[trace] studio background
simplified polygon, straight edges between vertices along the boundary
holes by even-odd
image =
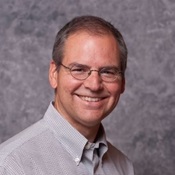
[[[41,118],[44,114],[51,100],[53,100],[53,91],[50,87],[48,80],[48,71],[54,39],[57,31],[67,22],[75,16],[88,14],[100,16],[109,21],[119,29],[123,35],[127,45],[129,53],[128,60],[128,66],[126,74],[126,89],[120,100],[119,104],[112,114],[103,121],[110,141],[130,158],[134,164],[136,175],[174,175],[175,169],[175,63],[175,0],[169,0],[81,0],[0,0],[0,143],[6,140],[16,134]]]

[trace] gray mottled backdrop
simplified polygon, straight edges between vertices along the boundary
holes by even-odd
[[[117,108],[104,122],[109,140],[116,146],[126,153],[134,163],[136,175],[174,175],[175,171],[175,0],[67,0],[0,0],[0,143],[19,132],[42,117],[49,103],[53,97],[53,92],[48,83],[48,67],[55,35],[58,29],[69,20],[78,15],[83,15],[88,14],[97,15],[111,21],[122,32],[127,44],[129,52],[127,75],[126,89]]]

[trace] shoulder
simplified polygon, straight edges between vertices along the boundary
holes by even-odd
[[[20,133],[16,135],[4,142],[5,143],[0,144],[0,166],[4,165],[3,164],[9,157],[17,152],[23,147],[31,143],[32,140],[34,140],[41,134],[47,130],[47,127],[44,126],[43,120],[41,120],[39,121],[21,132]]]
[[[133,175],[134,175],[134,172],[132,163],[128,157],[121,151],[114,146],[110,143],[108,141],[108,155],[113,162],[117,168],[118,169],[119,169],[123,172],[125,172],[122,174]]]
[[[108,153],[112,155],[114,155],[114,157],[117,157],[119,159],[128,159],[126,155],[121,151],[118,149],[113,145],[109,142],[108,143]]]

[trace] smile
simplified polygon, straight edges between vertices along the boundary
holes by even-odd
[[[93,97],[81,96],[79,96],[79,97],[84,101],[93,102],[97,102],[101,100],[103,99],[101,98],[94,97],[96,98]]]

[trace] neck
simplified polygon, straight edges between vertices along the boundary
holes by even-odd
[[[72,126],[79,131],[89,142],[93,143],[95,141],[100,125],[99,123],[98,125],[90,127],[84,126],[85,127],[79,126],[81,127],[76,126]]]
[[[60,111],[58,106],[59,106],[55,101],[54,106],[57,110],[62,116],[63,117],[80,133],[90,142],[93,143],[95,139],[99,129],[100,125],[100,123],[99,123],[94,126],[90,126],[84,125],[78,122],[77,122],[69,117],[65,117],[67,116],[63,114],[61,110]]]

